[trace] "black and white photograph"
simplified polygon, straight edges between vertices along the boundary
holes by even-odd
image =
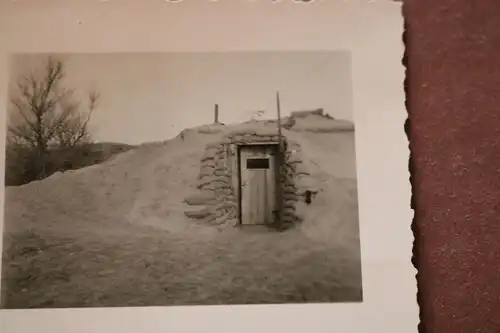
[[[308,303],[363,302],[356,172],[355,129],[352,112],[351,54],[346,50],[323,52],[257,52],[130,54],[17,54],[10,58],[6,152],[2,276],[2,309],[45,308]]]

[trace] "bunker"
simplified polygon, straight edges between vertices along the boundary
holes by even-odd
[[[289,227],[303,220],[297,212],[297,203],[304,198],[306,191],[315,191],[303,185],[309,183],[303,179],[310,176],[302,162],[300,144],[292,141],[285,135],[281,138],[284,149],[282,157],[283,161],[279,170],[279,138],[274,125],[268,126],[249,126],[235,130],[223,136],[221,140],[207,144],[204,154],[200,162],[200,170],[196,183],[196,193],[184,199],[188,207],[185,211],[185,216],[212,225],[225,226],[230,225],[235,226],[258,225],[277,226],[281,228]]]

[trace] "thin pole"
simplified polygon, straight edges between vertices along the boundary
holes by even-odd
[[[282,135],[281,124],[281,112],[280,101],[280,97],[279,92],[276,93],[277,111],[277,118],[278,134],[278,138],[280,146],[280,150],[281,148]]]
[[[214,109],[214,124],[218,124],[219,122],[219,108],[218,104],[215,104]]]
[[[278,140],[278,145],[276,181],[276,197],[277,219],[276,223],[278,229],[281,229],[283,225],[283,204],[282,181],[282,176],[283,156],[283,151],[281,121],[281,114],[280,97],[279,92],[276,93],[277,113],[277,118]]]

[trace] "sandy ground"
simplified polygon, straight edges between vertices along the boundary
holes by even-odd
[[[4,231],[4,247],[2,275],[2,308],[129,306],[207,304],[236,304],[310,302],[353,302],[362,300],[356,181],[351,177],[343,177],[342,170],[327,169],[342,155],[341,144],[325,145],[326,140],[334,138],[329,134],[304,134],[300,139],[312,162],[324,167],[319,175],[325,186],[310,206],[302,207],[307,219],[300,225],[283,233],[256,228],[229,228],[221,231],[189,221],[183,214],[183,200],[192,190],[205,142],[215,134],[203,134],[205,139],[200,140],[200,134],[187,134],[184,141],[179,138],[160,144],[152,144],[124,153],[105,163],[63,174],[57,174],[43,181],[6,189]]]

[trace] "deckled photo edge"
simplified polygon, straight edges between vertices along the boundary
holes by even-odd
[[[282,307],[287,309],[289,311],[297,311],[298,314],[302,311],[308,311],[306,307],[315,308],[322,305],[318,305],[314,304],[315,305],[304,305],[305,307],[300,306],[286,305],[288,306],[283,305]],[[213,314],[217,311],[221,311],[222,310],[217,310],[218,306],[214,308],[203,308],[203,310],[201,310],[201,308],[194,309],[196,308],[171,308],[172,313],[174,313],[178,311],[182,312],[187,311],[214,311]],[[158,311],[168,311],[158,308],[148,308],[143,308],[141,309],[134,309],[137,313],[141,313],[140,317],[141,316],[148,316],[148,311],[152,316],[152,314],[157,312]],[[363,177],[364,172],[360,171],[360,167],[359,164],[358,164],[357,168],[359,176],[361,177],[358,176],[358,188],[360,188],[359,182],[360,177],[361,179],[361,183],[365,182],[363,180],[363,178],[366,182],[366,176]],[[2,70],[6,73],[8,72],[8,65],[3,65],[6,64],[9,57],[6,55],[2,54],[3,60],[2,58],[3,62]],[[365,287],[366,284],[370,285],[372,281],[365,281],[364,276],[365,278],[365,271],[366,267],[364,262],[363,263],[363,286]],[[323,47],[315,47],[309,44],[304,48],[311,50],[324,48],[328,49],[328,45],[324,45]],[[361,239],[361,251],[363,252],[365,247],[366,249],[367,247],[368,246],[364,246],[364,239],[367,237],[363,238],[363,234],[362,232]],[[335,307],[330,307],[332,309],[329,311],[338,311],[333,309],[337,306],[345,306],[346,308],[350,308],[353,306],[350,304],[343,304],[341,305],[335,305]],[[112,309],[110,308],[105,310],[106,312],[111,313],[116,311],[117,316],[120,311],[120,309]],[[147,50],[148,47],[151,48],[151,45],[148,46],[146,42],[144,49],[140,49],[136,51],[141,52],[151,52]],[[23,53],[23,51],[30,53],[32,53],[36,50],[30,49],[32,50],[17,50],[16,54],[17,53]],[[241,309],[242,312],[246,307],[247,306],[239,307],[241,306],[237,306],[235,307],[234,307],[233,311],[240,311],[237,309]],[[407,282],[409,288],[413,288],[412,283],[414,284],[415,282],[414,277],[413,275],[413,280]],[[48,309],[41,312],[38,312],[38,310],[29,310],[32,314],[36,313],[40,314],[43,312],[47,313]],[[406,246],[405,251],[409,250],[411,245],[409,244],[401,244],[402,248]],[[356,149],[359,145],[358,140],[358,135],[360,135],[357,131],[356,134]],[[1,82],[3,82],[4,86],[2,91],[6,91],[5,87],[7,86],[7,83],[5,79]],[[359,163],[359,160],[366,160],[362,154],[361,156],[357,157],[358,161],[356,162]],[[366,218],[361,217],[361,222],[360,220],[361,225],[361,229],[363,229],[363,226],[365,222],[362,220]],[[368,195],[365,195],[365,202],[364,202],[366,205],[366,202],[372,194]],[[402,128],[403,123],[406,118],[407,114],[405,116],[401,118],[403,120],[400,127]],[[85,26],[87,21],[88,22],[90,22],[83,18],[81,20]],[[366,129],[368,125],[367,125],[363,123],[361,127]],[[360,199],[361,203],[361,208],[359,209],[363,209],[363,199]],[[94,315],[98,315],[94,311],[102,311],[100,310],[94,309],[96,310],[88,310],[94,312],[94,314]],[[300,45],[299,45],[292,47],[295,49],[300,49]],[[64,52],[68,52],[69,50],[66,46],[66,49],[62,48]],[[23,45],[23,43],[19,42],[17,42],[18,47]],[[267,48],[260,46],[262,47],[257,47],[264,51]],[[371,258],[376,260],[380,260],[382,258],[371,257]],[[314,5],[319,4],[317,5],[321,5],[321,2],[314,2]],[[356,64],[351,60],[353,67],[356,67]],[[353,97],[354,104],[356,104],[356,97]],[[359,150],[357,149],[356,150],[356,155],[360,154]],[[398,156],[398,164],[399,164],[403,161],[399,160],[400,157]],[[361,145],[361,150],[365,152],[367,151],[363,149],[363,145]],[[64,310],[64,312],[69,311],[68,314],[74,310]],[[187,48],[194,48],[196,47],[192,46],[188,45]],[[13,311],[7,311],[10,312],[13,316],[16,311],[12,312]],[[409,207],[409,198],[411,197],[407,196],[408,202],[408,209]],[[408,258],[408,263],[411,264],[410,261],[410,255]],[[2,164],[3,171],[5,168],[5,164]],[[322,317],[313,316],[313,317],[318,319]],[[370,4],[376,6],[377,2]],[[365,261],[365,256],[363,253],[363,261]],[[89,52],[93,52],[95,51],[91,50],[86,51]],[[409,151],[410,150],[406,151],[408,154],[407,158],[409,155]],[[124,48],[122,43],[120,48]],[[95,52],[100,52],[97,48]],[[398,139],[402,141],[402,136]],[[77,33],[77,31],[73,31],[72,33]],[[108,50],[104,52],[110,52],[109,48]],[[356,91],[354,91],[353,94],[356,95]],[[4,191],[2,191],[2,196],[4,195]],[[2,77],[6,78],[7,74]],[[401,86],[401,91],[403,91],[402,87],[402,83]],[[63,311],[61,310],[52,310],[55,311]],[[387,13],[391,10],[387,9]],[[4,113],[2,117],[4,117],[6,113]],[[5,138],[3,138],[3,142],[5,142]],[[407,145],[407,141],[403,144]],[[289,46],[288,45],[284,48],[288,48]],[[355,107],[354,108],[355,110],[359,110]],[[416,293],[416,288],[414,289],[415,293],[414,294]],[[326,305],[324,306],[328,308],[329,306]],[[274,13],[274,15],[279,15],[276,13]],[[247,309],[249,310],[253,307],[251,307]],[[16,43],[11,43],[12,44],[16,45]],[[359,6],[360,9],[363,6]],[[237,49],[240,46],[236,46]],[[184,47],[180,47],[181,50]],[[157,52],[160,50],[154,50]],[[403,92],[401,96],[404,96]],[[384,120],[388,120],[385,117]],[[356,126],[356,129],[358,129],[358,126]],[[407,160],[404,162],[407,164]],[[400,202],[404,200],[401,200],[397,202]],[[364,299],[364,302],[366,302],[366,299]],[[263,306],[264,309],[267,306]],[[272,309],[275,306],[271,306]],[[51,51],[49,50],[43,50],[46,51]],[[368,183],[371,184],[370,180]],[[183,327],[181,326],[175,326],[178,327]],[[410,177],[408,176],[406,180]],[[409,213],[407,217],[411,216],[409,215]],[[363,184],[360,186],[363,187]],[[359,213],[362,215],[362,212]],[[401,27],[401,31],[402,33],[402,29]],[[25,37],[28,35],[24,35]],[[399,64],[402,66],[400,62]],[[365,116],[363,113],[363,117]],[[366,150],[366,146],[365,144],[365,148]],[[363,166],[361,166],[362,170]],[[410,221],[411,217],[410,219],[407,221]],[[298,310],[300,307],[300,311]],[[403,72],[402,68],[401,71]],[[409,254],[410,252],[406,253]],[[379,263],[380,265],[380,262],[376,262]],[[400,9],[397,10],[400,11]],[[363,31],[365,31],[364,28]],[[354,86],[356,86],[355,83]],[[356,88],[353,89],[356,90]],[[364,142],[363,139],[362,142]],[[372,271],[372,269],[369,270]],[[234,51],[236,50],[231,50]],[[82,52],[77,52],[80,53]],[[365,153],[360,153],[363,154]]]

